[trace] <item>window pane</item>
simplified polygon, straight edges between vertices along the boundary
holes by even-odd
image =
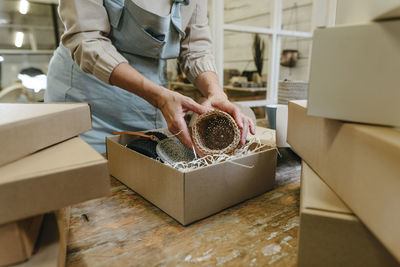
[[[271,14],[271,4],[273,0],[260,0],[256,1],[248,0],[224,0],[224,23],[229,24],[234,24],[246,26],[254,26],[259,27],[270,28]]]
[[[310,32],[312,29],[312,8],[313,0],[282,0],[282,29],[287,30],[299,31]]]
[[[20,1],[10,0],[2,0],[0,3],[0,37],[0,49],[37,49],[39,50],[56,49],[56,40],[54,30],[51,5],[47,4],[40,4],[32,2],[29,2],[29,8],[26,14],[21,14],[19,10]],[[24,34],[21,46],[22,47],[18,48],[15,45],[16,32],[21,32]],[[59,31],[59,35],[61,35],[63,31],[63,25],[59,19],[56,12]],[[57,11],[57,7],[54,9]]]
[[[311,39],[307,38],[286,37],[282,37],[282,46],[280,70],[278,97],[278,104],[287,104],[287,101],[298,99],[307,99],[307,95],[309,63],[311,44]]]
[[[257,59],[258,65],[262,75],[259,75],[257,69],[254,58],[254,48],[255,34],[232,32],[225,31],[224,36],[224,87],[231,101],[265,100],[267,91],[267,81],[268,61],[270,42],[270,37],[265,35],[259,35],[259,44],[264,45],[264,50]]]

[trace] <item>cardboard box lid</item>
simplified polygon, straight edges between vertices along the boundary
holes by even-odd
[[[8,223],[0,226],[0,266],[18,263],[29,259],[32,255],[41,226],[43,217],[42,215],[29,218],[19,221]]]
[[[318,117],[307,116],[306,101],[294,101],[289,103],[288,141],[292,147],[348,206],[395,257],[400,261],[400,213],[394,211],[400,206],[400,196],[399,192],[400,184],[400,131],[396,128],[350,123]]]
[[[58,104],[44,103],[38,104],[0,104],[0,166],[18,159],[42,149],[83,133],[91,129],[91,118],[89,105],[85,103]]]
[[[107,161],[80,138],[74,138],[38,152],[7,165],[0,167],[0,224],[47,212],[91,199],[104,196],[109,193],[110,183],[107,165]]]
[[[330,189],[326,183],[321,180],[318,176],[309,166],[309,165],[302,161],[301,188],[301,197],[302,207],[304,208],[323,211],[340,213],[345,214],[353,215],[353,213],[341,199],[337,196],[335,192]]]

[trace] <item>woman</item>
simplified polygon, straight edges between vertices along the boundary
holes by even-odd
[[[184,117],[185,113],[190,110],[200,114],[213,107],[226,111],[234,117],[241,130],[241,143],[243,144],[249,129],[254,135],[254,126],[252,120],[242,114],[238,108],[228,101],[227,97],[219,85],[215,69],[207,17],[207,4],[206,0],[155,0],[60,0],[59,12],[66,29],[61,42],[50,63],[48,77],[48,87],[45,98],[45,102],[90,102],[92,112],[93,130],[81,136],[100,153],[105,153],[105,136],[111,135],[113,131],[121,131],[126,130],[139,131],[167,127],[189,148],[193,145]],[[201,105],[189,98],[165,88],[167,81],[165,73],[166,59],[178,57],[182,70],[208,100]]]

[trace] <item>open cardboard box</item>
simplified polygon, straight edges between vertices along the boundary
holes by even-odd
[[[271,189],[274,186],[277,155],[275,144],[275,131],[266,128],[256,127],[256,134],[264,144],[270,146],[262,151],[233,160],[234,162],[253,167],[247,168],[228,161],[186,172],[180,171],[125,147],[134,137],[127,135],[119,135],[106,138],[110,174],[184,225],[188,224],[206,217],[238,203],[261,194]]]
[[[400,265],[388,251],[331,189],[327,186],[315,172],[303,161],[302,164],[300,206],[300,221],[299,240],[298,267],[323,266],[361,266],[365,267],[380,266],[400,266]]]
[[[288,142],[292,147],[302,158],[350,208],[357,216],[396,258],[400,261],[400,167],[400,130],[395,128],[375,126],[345,122],[317,117],[307,116],[307,101],[291,101],[289,105]]]

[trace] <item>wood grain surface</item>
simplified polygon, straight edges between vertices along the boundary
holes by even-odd
[[[295,266],[297,254],[297,237],[299,222],[299,214],[300,160],[291,151],[285,150],[278,162],[275,189],[256,198],[246,201],[200,221],[185,227],[116,180],[112,177],[112,194],[108,197],[83,203],[72,207],[67,260],[67,266],[269,266]]]

